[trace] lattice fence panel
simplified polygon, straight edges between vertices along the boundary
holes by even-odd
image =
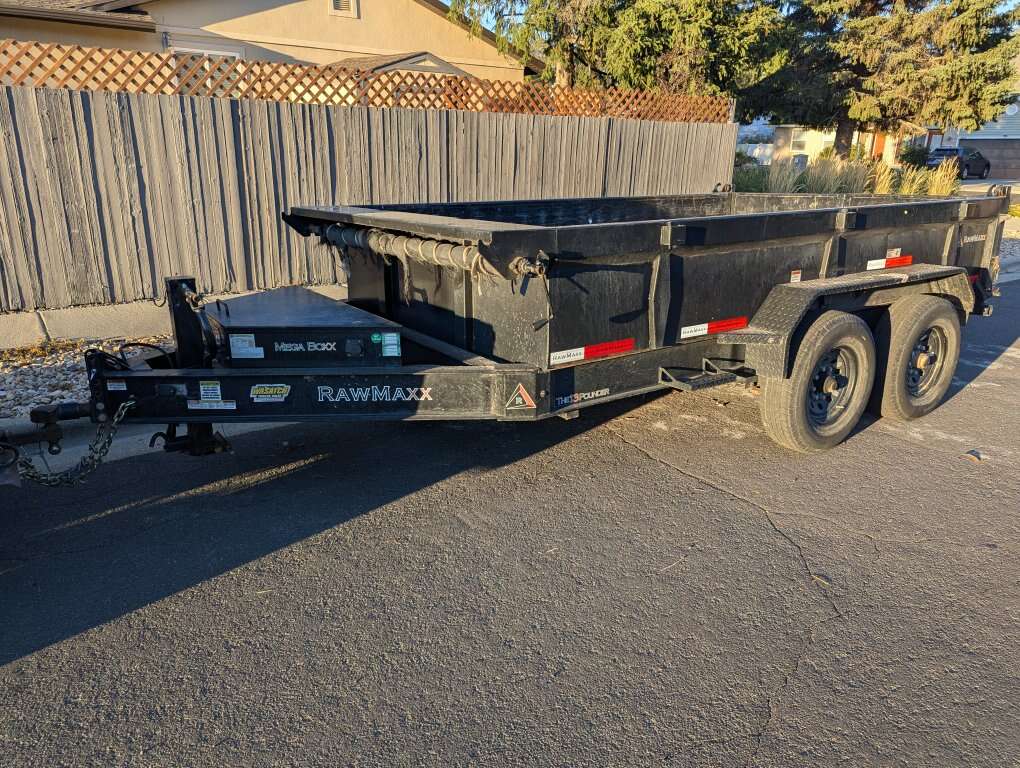
[[[187,53],[135,51],[0,39],[0,85],[118,91],[137,93],[255,99],[323,105],[452,109],[468,111],[627,118],[676,122],[729,122],[732,104],[727,98],[631,90],[599,90],[568,89],[539,83],[490,80],[408,71],[374,73],[337,67],[254,61]]]

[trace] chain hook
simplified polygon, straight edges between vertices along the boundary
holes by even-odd
[[[82,482],[102,464],[108,453],[121,423],[136,403],[132,398],[121,403],[110,422],[100,425],[94,438],[90,444],[87,452],[73,468],[59,472],[41,472],[29,458],[18,458],[18,472],[22,479],[49,487],[72,486]]]

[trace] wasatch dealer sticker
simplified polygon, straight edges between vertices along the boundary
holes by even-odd
[[[280,403],[285,402],[291,391],[291,386],[286,384],[259,384],[251,386],[250,397],[253,402],[264,403]]]

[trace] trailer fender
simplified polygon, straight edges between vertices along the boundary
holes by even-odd
[[[906,294],[915,293],[938,295],[950,300],[958,310],[962,325],[974,307],[974,291],[963,269],[951,266],[919,264],[873,273],[858,273],[774,286],[747,328],[718,335],[719,343],[745,344],[745,364],[761,376],[788,377],[797,332],[806,316],[814,310],[837,309],[851,312],[873,307],[888,306]]]

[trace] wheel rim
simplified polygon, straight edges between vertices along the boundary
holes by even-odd
[[[807,399],[808,419],[815,431],[823,434],[838,429],[837,425],[846,414],[852,403],[859,384],[860,363],[856,354],[848,347],[838,347],[828,351],[820,357],[812,371]]]
[[[948,349],[948,338],[942,329],[934,326],[923,331],[915,342],[907,361],[906,382],[908,394],[913,398],[922,398],[931,392],[941,380],[945,367]]]

